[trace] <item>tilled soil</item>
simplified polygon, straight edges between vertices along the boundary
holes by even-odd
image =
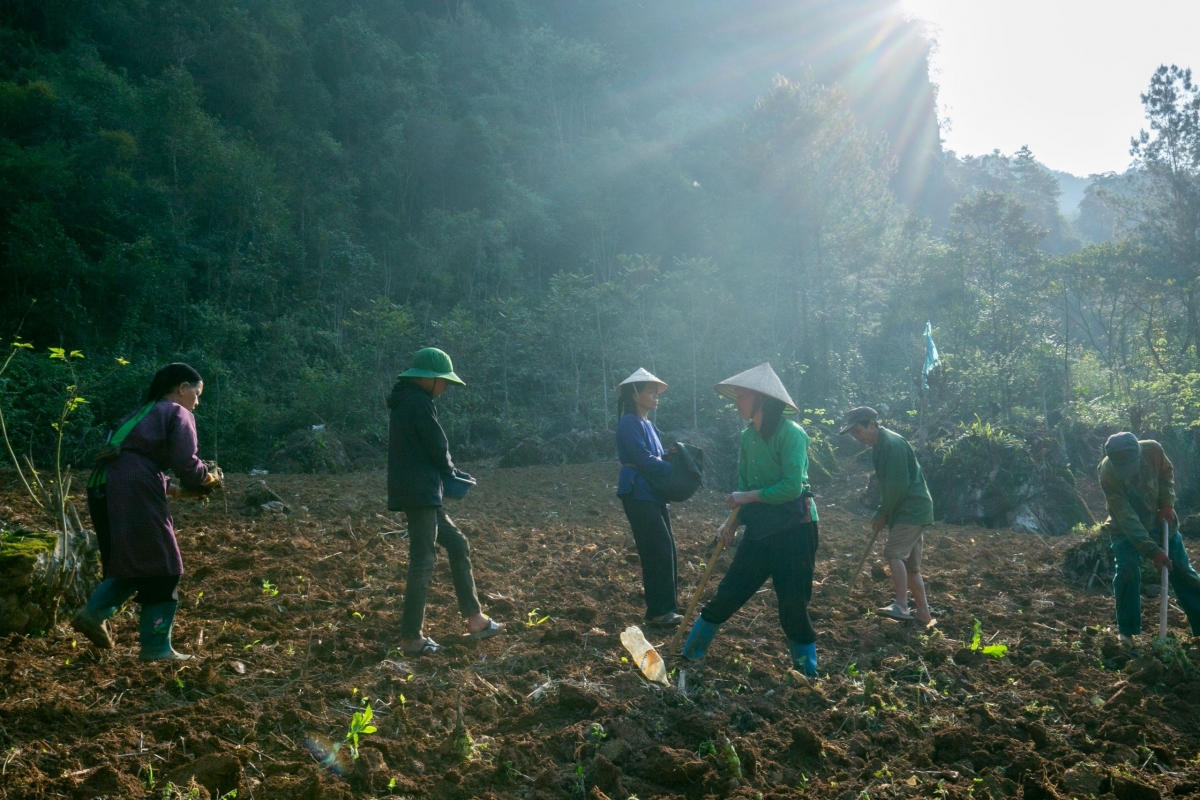
[[[927,533],[925,571],[938,626],[928,631],[877,617],[869,609],[886,603],[890,584],[875,557],[860,577],[861,596],[847,596],[847,582],[870,533],[850,486],[820,494],[821,544],[813,604],[822,677],[810,684],[790,669],[769,585],[722,629],[703,666],[687,666],[667,653],[672,688],[649,684],[628,661],[618,634],[643,618],[638,557],[614,491],[615,468],[607,464],[476,471],[480,486],[449,511],[469,538],[485,611],[507,624],[507,635],[467,645],[443,555],[432,585],[425,631],[450,648],[435,657],[406,658],[396,650],[407,548],[403,517],[385,511],[382,475],[265,477],[290,511],[246,513],[241,499],[260,479],[237,475],[207,507],[180,501],[175,510],[186,567],[175,644],[198,659],[183,666],[137,663],[135,606],[114,618],[116,650],[99,653],[63,624],[43,638],[12,637],[0,643],[0,795],[7,797],[220,797],[236,789],[238,798],[428,797],[433,798],[869,797],[1056,798],[1114,795],[1122,800],[1200,794],[1200,682],[1182,614],[1170,612],[1180,645],[1124,651],[1116,643],[1111,599],[1101,578],[1089,589],[1062,576],[1061,557],[1073,541],[937,524]],[[706,492],[673,510],[680,559],[681,605],[691,596],[724,510],[716,493]],[[367,700],[378,730],[360,737],[358,759],[345,747],[329,756]],[[7,480],[0,512],[19,519],[28,512]],[[1006,644],[1002,658],[968,648],[977,619],[983,645]],[[1145,602],[1146,630],[1156,626],[1157,601]],[[647,631],[665,653],[669,634]]]

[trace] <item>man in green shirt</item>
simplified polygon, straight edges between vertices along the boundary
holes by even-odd
[[[872,522],[873,531],[879,532],[886,526],[889,530],[884,552],[894,587],[895,602],[876,613],[903,621],[916,620],[927,627],[934,622],[929,611],[923,579],[920,572],[923,549],[923,533],[925,528],[933,523],[933,504],[913,447],[900,435],[878,425],[878,413],[872,408],[863,406],[848,411],[842,433],[848,433],[861,444],[873,448],[873,463],[882,491],[882,499]],[[910,612],[906,597],[911,590],[915,608]]]
[[[1152,560],[1156,570],[1168,569],[1170,586],[1175,589],[1177,600],[1189,619],[1194,635],[1200,635],[1200,578],[1190,564],[1177,525],[1172,464],[1157,441],[1139,440],[1131,432],[1113,434],[1105,443],[1105,457],[1098,466],[1099,481],[1104,492],[1109,515],[1101,529],[1109,534],[1115,565],[1113,588],[1120,642],[1132,646],[1134,637],[1141,632],[1140,562],[1142,557]],[[1163,521],[1176,530],[1169,536],[1168,553],[1161,549]]]

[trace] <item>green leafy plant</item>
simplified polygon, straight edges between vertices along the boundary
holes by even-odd
[[[718,755],[718,750],[716,744],[712,740],[708,740],[701,743],[698,750],[699,756],[712,755]]]
[[[980,651],[986,655],[997,658],[1001,658],[1007,655],[1009,648],[1003,643],[981,646],[982,632],[981,622],[977,618],[974,622],[973,634],[970,644],[971,651]]]
[[[583,764],[577,764],[575,772],[575,777],[571,789],[573,794],[578,797],[585,797],[587,793]]]
[[[549,620],[549,615],[539,617],[539,608],[535,608],[527,613],[527,618],[524,624],[528,627],[534,627],[542,624]]]
[[[265,596],[269,596],[273,597],[278,595],[279,591],[277,585],[272,583],[265,578],[262,582],[262,594]]]
[[[732,777],[740,779],[742,776],[742,771],[741,762],[735,747],[729,739],[725,737],[722,747],[722,754]]]
[[[351,754],[354,759],[359,758],[359,737],[375,733],[378,729],[370,723],[373,718],[373,712],[369,702],[366,702],[362,710],[354,713],[344,741],[349,741]]]
[[[142,781],[148,790],[153,790],[156,784],[153,767],[151,763],[147,762],[143,770],[145,774],[142,777]]]

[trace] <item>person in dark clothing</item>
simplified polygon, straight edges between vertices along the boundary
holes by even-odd
[[[1178,528],[1173,465],[1159,442],[1150,439],[1140,440],[1131,432],[1119,432],[1109,437],[1105,444],[1105,456],[1098,466],[1099,483],[1105,495],[1108,517],[1101,526],[1102,531],[1109,534],[1115,565],[1113,585],[1119,640],[1123,645],[1133,646],[1142,629],[1141,606],[1141,558],[1152,561],[1156,572],[1168,569],[1168,584],[1159,591],[1174,589],[1177,601],[1187,617],[1194,636],[1200,636],[1200,577],[1191,564]],[[1163,524],[1168,525],[1167,551],[1161,548]]]
[[[177,588],[183,568],[167,497],[178,494],[165,472],[173,470],[184,490],[201,495],[212,490],[220,480],[198,457],[197,435],[193,413],[204,387],[200,375],[187,364],[175,363],[162,368],[154,377],[142,407],[125,418],[111,440],[106,462],[100,463],[89,482],[89,508],[99,540],[104,579],[84,608],[72,618],[72,626],[98,647],[107,649],[113,646],[106,622],[125,601],[136,594],[140,606],[140,659],[146,661],[191,659],[173,649],[171,638],[178,601]]]
[[[647,623],[652,626],[675,627],[684,620],[677,607],[677,559],[668,504],[656,496],[644,474],[670,475],[671,465],[666,459],[659,432],[648,418],[650,412],[657,408],[659,396],[668,386],[644,369],[639,368],[616,388],[620,393],[616,439],[618,455],[621,465],[617,492],[630,523],[642,570]]]
[[[441,647],[422,632],[428,587],[436,561],[436,544],[447,551],[460,612],[467,620],[469,638],[481,639],[503,633],[503,626],[481,613],[473,575],[468,541],[442,508],[445,483],[471,477],[454,466],[445,434],[438,420],[434,401],[450,385],[466,385],[454,372],[450,356],[436,348],[425,348],[416,354],[413,367],[400,376],[387,402],[390,411],[388,465],[388,509],[405,512],[408,522],[410,553],[400,631],[402,651],[409,656],[438,653]]]

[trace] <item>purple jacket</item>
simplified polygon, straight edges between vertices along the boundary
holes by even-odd
[[[132,430],[121,445],[119,457],[107,466],[108,515],[111,531],[111,552],[105,570],[105,577],[153,577],[182,575],[183,568],[166,494],[168,469],[173,470],[183,488],[196,490],[208,475],[208,468],[199,460],[195,421],[191,412],[169,400],[161,400]]]

